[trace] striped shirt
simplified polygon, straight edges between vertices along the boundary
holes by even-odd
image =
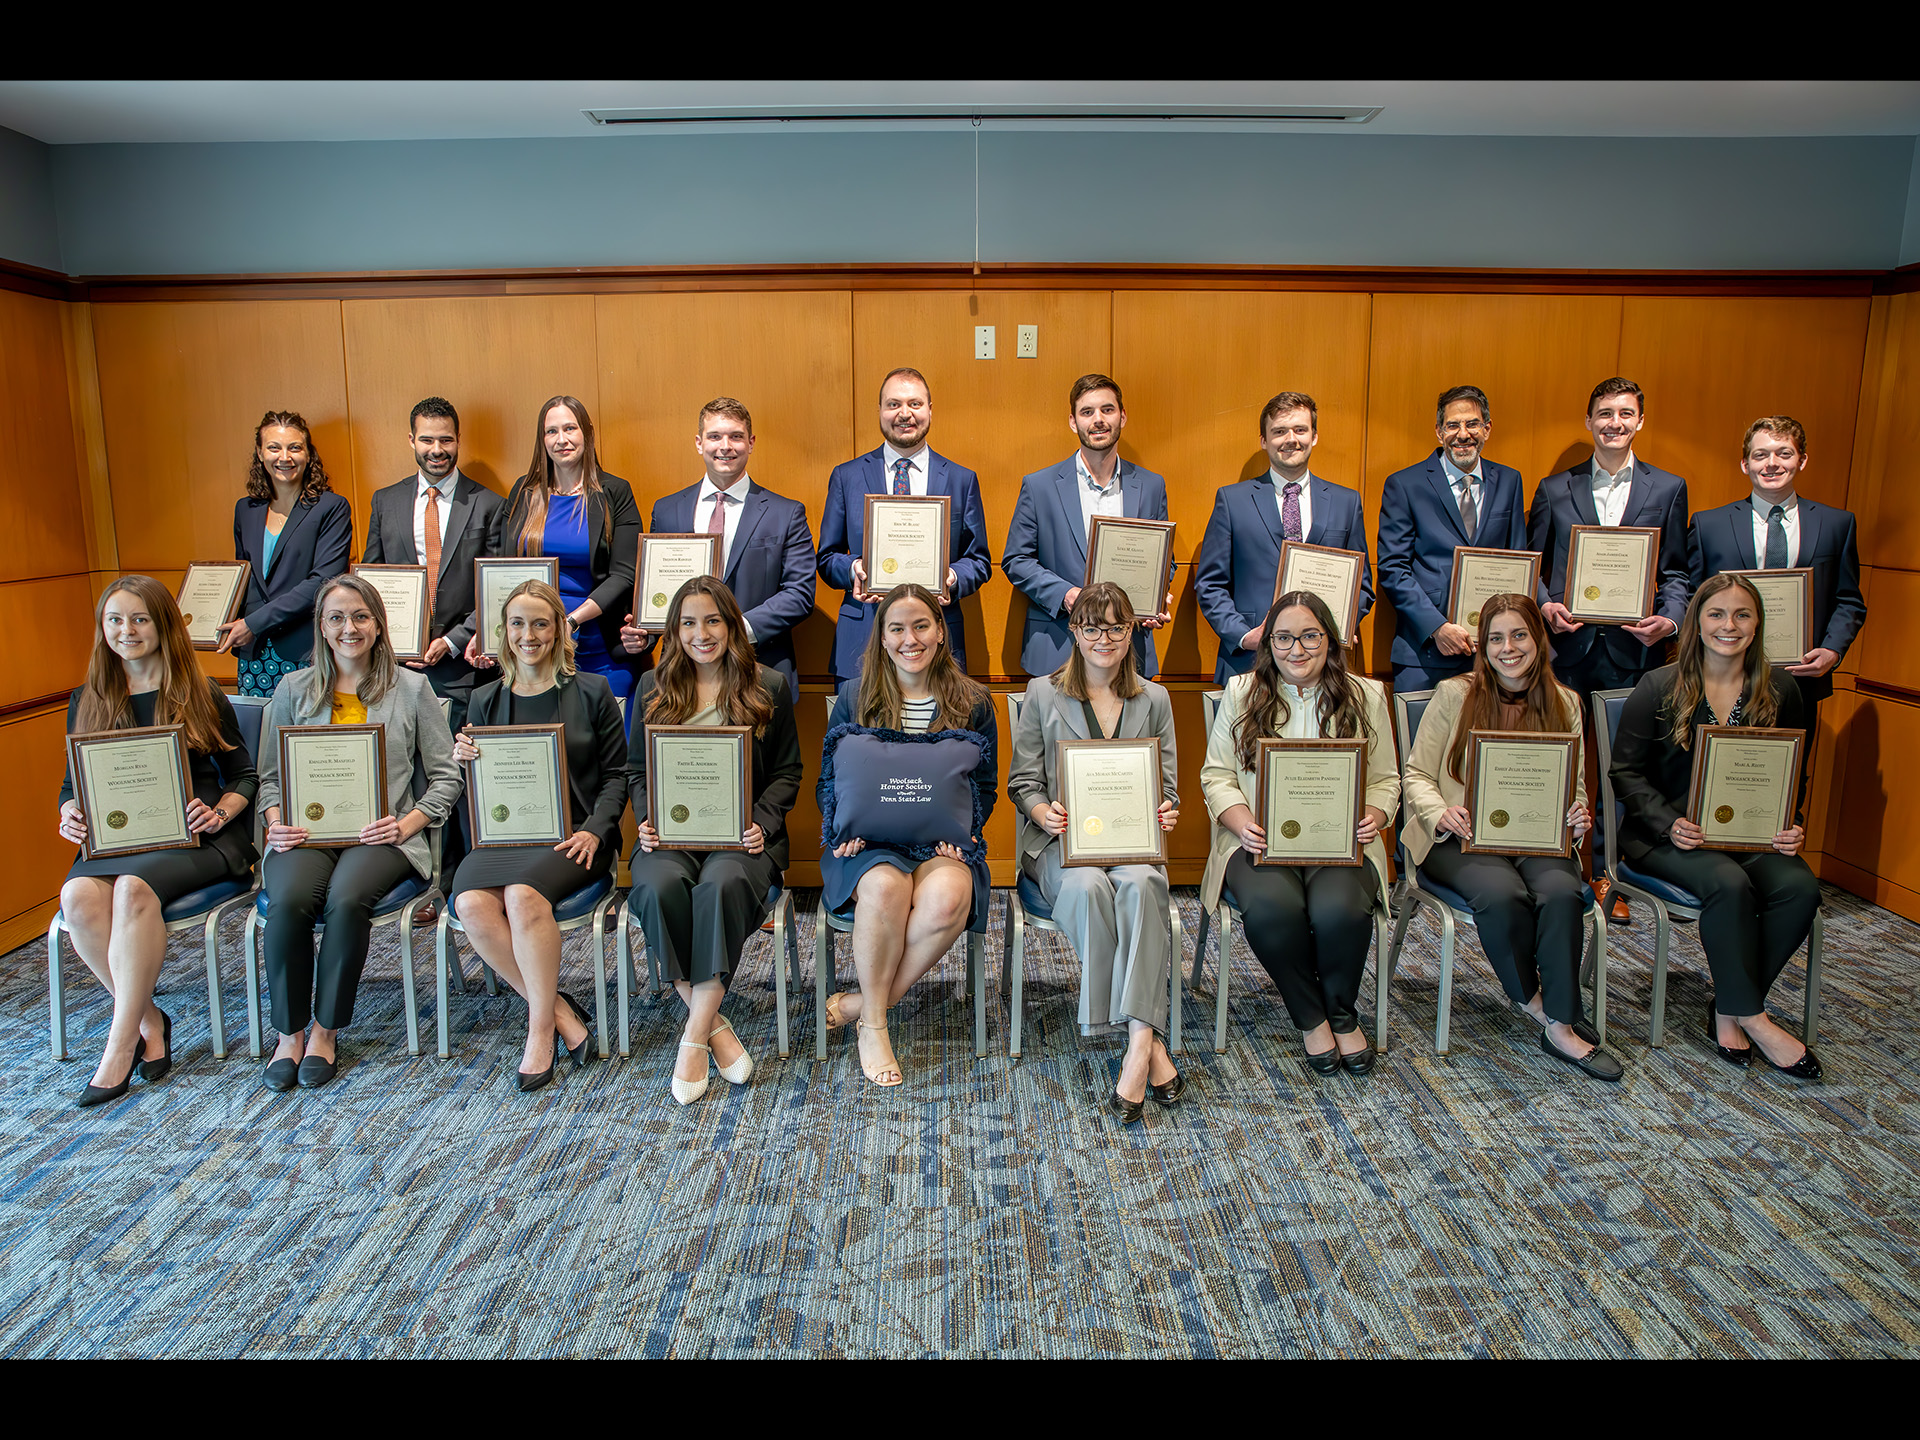
[[[903,698],[901,729],[906,732],[926,732],[930,730],[939,710],[939,702],[935,697],[918,700]]]

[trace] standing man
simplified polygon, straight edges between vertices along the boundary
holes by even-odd
[[[1275,596],[1282,542],[1289,540],[1362,553],[1363,565],[1358,622],[1371,610],[1374,596],[1369,544],[1360,493],[1309,473],[1310,454],[1318,442],[1316,402],[1303,392],[1281,392],[1268,401],[1259,418],[1261,441],[1271,460],[1268,473],[1220,488],[1194,564],[1195,594],[1200,610],[1221,639],[1214,677],[1216,684],[1252,669],[1267,613]]]
[[[1081,444],[1072,458],[1023,478],[1001,565],[1009,578],[1028,599],[1021,662],[1028,675],[1045,676],[1057,669],[1075,649],[1066,623],[1085,576],[1092,519],[1097,515],[1167,521],[1168,509],[1164,477],[1121,459],[1116,449],[1126,420],[1120,386],[1112,378],[1096,373],[1081,376],[1070,390],[1069,424]],[[1172,597],[1169,591],[1166,612],[1140,618],[1143,627],[1134,636],[1136,662],[1147,679],[1157,674],[1157,656],[1150,631],[1170,622]]]
[[[1481,457],[1491,429],[1490,405],[1484,392],[1475,386],[1456,386],[1441,393],[1436,404],[1436,452],[1423,462],[1389,475],[1383,489],[1379,522],[1378,585],[1396,609],[1396,628],[1391,650],[1394,689],[1404,692],[1427,690],[1470,667],[1477,636],[1448,620],[1446,613],[1456,545],[1517,550],[1526,548],[1525,513],[1519,472]]]
[[[797,695],[797,674],[791,630],[813,612],[815,551],[804,504],[774,494],[751,479],[747,467],[755,442],[750,413],[739,400],[720,396],[703,406],[697,418],[695,444],[706,471],[698,483],[658,499],[652,510],[650,533],[710,533],[722,535],[720,574],[742,609],[746,630],[760,662],[785,674],[792,694]],[[636,627],[630,613],[620,635],[629,653],[646,653],[657,633]]]
[[[818,573],[830,585],[846,592],[838,611],[833,650],[833,673],[840,682],[857,676],[880,594],[871,590],[863,559],[865,495],[950,496],[950,564],[946,578],[949,599],[942,616],[955,663],[966,670],[965,631],[959,600],[977,591],[991,575],[992,563],[985,536],[984,513],[977,474],[930,450],[931,387],[918,370],[900,366],[884,377],[879,396],[881,447],[835,467],[830,475],[820,537]]]
[[[428,397],[412,407],[409,424],[410,443],[416,459],[416,474],[377,491],[373,496],[362,564],[423,565],[427,568],[429,643],[422,660],[403,663],[425,673],[435,693],[448,701],[450,729],[457,734],[466,722],[467,705],[476,672],[462,657],[473,633],[466,622],[476,607],[472,561],[489,554],[488,537],[503,498],[458,471],[459,421],[455,407],[442,397]],[[442,833],[442,870],[449,876],[465,853],[464,806],[459,821],[445,826]],[[415,926],[434,923],[433,906],[416,911]]]
[[[1561,682],[1578,693],[1585,715],[1593,691],[1632,688],[1645,672],[1665,662],[1666,643],[1684,616],[1691,588],[1687,548],[1688,502],[1686,480],[1636,459],[1631,447],[1644,422],[1644,393],[1637,384],[1620,376],[1597,384],[1590,396],[1585,425],[1595,441],[1592,459],[1540,482],[1528,518],[1528,547],[1541,553],[1549,598],[1541,608],[1554,635],[1554,669]],[[1598,625],[1573,621],[1565,603],[1570,529],[1573,525],[1659,528],[1653,613],[1632,625]],[[1609,909],[1609,923],[1631,923],[1631,914],[1624,896],[1615,896]],[[1603,900],[1608,887],[1603,861],[1596,851],[1591,862],[1602,872],[1591,877]],[[1597,743],[1591,726],[1586,726],[1588,756],[1597,775]],[[1588,795],[1599,793],[1590,781]]]

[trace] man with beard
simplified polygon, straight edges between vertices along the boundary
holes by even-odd
[[[931,398],[929,383],[918,370],[902,366],[887,373],[880,390],[879,417],[883,446],[835,467],[830,476],[820,535],[817,572],[827,583],[847,593],[838,610],[833,649],[832,671],[839,682],[857,677],[876,607],[886,588],[874,590],[862,559],[866,494],[950,497],[950,559],[942,617],[955,663],[966,669],[965,634],[959,600],[981,588],[993,571],[977,474],[930,450]]]
[[[1075,649],[1067,621],[1085,576],[1092,519],[1097,515],[1167,521],[1168,507],[1164,478],[1119,457],[1117,447],[1126,419],[1119,383],[1103,374],[1088,374],[1075,381],[1070,393],[1069,424],[1081,444],[1072,458],[1024,477],[1001,563],[1008,577],[1028,599],[1021,663],[1027,675],[1051,675]],[[1141,619],[1133,641],[1141,674],[1149,679],[1158,673],[1157,655],[1149,632],[1170,622],[1171,592],[1164,612]]]

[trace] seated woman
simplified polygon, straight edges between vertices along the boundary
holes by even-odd
[[[1474,730],[1531,731],[1582,736],[1582,719],[1576,694],[1553,679],[1545,620],[1531,596],[1496,595],[1483,607],[1472,671],[1440,682],[1429,704],[1405,766],[1403,840],[1413,864],[1466,898],[1474,913],[1480,941],[1509,998],[1542,1026],[1542,1051],[1598,1079],[1617,1082],[1623,1071],[1585,1022],[1578,976],[1582,942],[1583,884],[1577,858],[1513,857],[1464,851],[1459,842],[1472,834],[1465,787],[1469,733]],[[1577,842],[1591,828],[1582,765],[1575,763],[1575,797],[1567,815]]]
[[[1397,807],[1400,789],[1383,686],[1350,673],[1332,614],[1321,597],[1303,590],[1281,595],[1266,616],[1254,669],[1229,679],[1209,739],[1201,786],[1216,826],[1202,890],[1203,905],[1213,909],[1225,889],[1242,913],[1249,947],[1276,984],[1293,1024],[1302,1031],[1308,1065],[1320,1074],[1369,1072],[1376,1054],[1362,1027],[1357,1005],[1376,910],[1383,906],[1386,860],[1380,833]],[[1252,864],[1267,846],[1254,804],[1259,741],[1263,739],[1360,739],[1366,744],[1365,793],[1357,835],[1365,857],[1361,866]]]
[[[1775,835],[1772,851],[1740,852],[1702,849],[1702,829],[1686,817],[1697,725],[1725,725],[1801,729],[1807,722],[1795,680],[1765,660],[1763,603],[1749,581],[1724,572],[1708,579],[1694,596],[1678,634],[1676,663],[1647,672],[1625,703],[1609,769],[1615,793],[1626,809],[1620,836],[1621,852],[1636,868],[1686,889],[1701,900],[1700,936],[1716,992],[1706,1008],[1706,1032],[1722,1060],[1750,1067],[1755,1046],[1772,1067],[1800,1079],[1821,1079],[1822,1067],[1814,1052],[1765,1014],[1766,995],[1788,961],[1807,939],[1819,902],[1819,884],[1800,852],[1806,838],[1803,826],[1797,823]]]
[[[1105,582],[1083,588],[1068,617],[1076,649],[1052,676],[1030,680],[1013,741],[1007,792],[1020,814],[1016,849],[1021,867],[1042,890],[1061,929],[1069,936],[1083,968],[1079,1020],[1083,1032],[1094,1025],[1127,1024],[1130,1040],[1118,1084],[1108,1102],[1125,1124],[1139,1120],[1147,1094],[1163,1105],[1176,1103],[1185,1085],[1161,1038],[1167,1026],[1170,982],[1169,887],[1164,867],[1144,864],[1065,867],[1062,837],[1073,822],[1056,769],[1060,740],[1158,737],[1163,791],[1157,814],[1162,830],[1172,831],[1178,819],[1177,765],[1172,707],[1165,688],[1139,677],[1131,641],[1136,616],[1124,589]]]
[[[61,910],[75,949],[113,997],[113,1016],[103,1056],[77,1105],[93,1106],[127,1094],[135,1065],[149,1084],[163,1079],[172,1066],[171,1021],[151,999],[168,944],[162,907],[184,896],[225,880],[247,881],[256,857],[247,810],[257,789],[256,769],[245,748],[231,704],[215,684],[202,676],[182,617],[169,591],[148,576],[128,574],[108,585],[96,609],[94,645],[85,682],[70,698],[67,721],[68,734],[181,724],[191,766],[187,821],[199,845],[75,862],[60,892]],[[86,840],[87,828],[69,770],[60,793],[59,835],[73,844]]]
[[[637,704],[642,720],[633,726],[628,762],[639,852],[631,862],[631,905],[640,917],[650,952],[673,983],[689,1012],[670,1087],[677,1102],[687,1104],[706,1093],[708,1054],[729,1083],[744,1084],[754,1064],[719,1008],[745,942],[756,932],[769,890],[777,884],[790,854],[785,821],[796,800],[802,776],[801,752],[785,675],[756,663],[739,606],[727,586],[712,576],[686,581],[669,607],[659,664],[640,678]],[[651,816],[647,777],[646,725],[740,725],[753,727],[751,773],[754,789],[744,851],[662,849]]]
[[[326,1085],[337,1073],[337,1032],[351,1021],[376,903],[411,874],[430,878],[433,862],[425,830],[448,817],[461,792],[461,777],[452,757],[452,740],[438,700],[425,676],[396,665],[381,594],[364,578],[342,573],[323,586],[314,606],[313,666],[287,676],[275,691],[264,720],[258,803],[267,828],[263,881],[270,903],[265,929],[265,961],[274,1024],[281,1037],[263,1082],[275,1091]],[[307,847],[308,829],[284,823],[278,735],[283,725],[382,724],[389,812],[362,829],[359,844],[338,848]],[[417,798],[413,789],[417,766],[428,784]],[[316,922],[324,927],[316,962],[313,933]]]
[[[888,1033],[887,1010],[940,959],[960,933],[987,914],[989,877],[983,855],[969,863],[955,846],[942,842],[924,859],[858,837],[824,850],[821,860],[824,899],[831,910],[842,911],[857,898],[852,945],[861,988],[830,997],[826,1018],[831,1027],[857,1021],[862,1071],[878,1086],[895,1086],[903,1079]],[[907,733],[958,729],[983,737],[982,757],[970,777],[981,824],[994,805],[998,783],[995,724],[988,692],[959,669],[948,645],[937,596],[917,584],[895,586],[879,604],[859,677],[841,685],[828,728],[846,724]],[[816,792],[821,814],[832,824],[835,790],[831,757],[824,757]]]
[[[561,945],[553,905],[609,873],[618,857],[621,815],[626,803],[625,728],[610,685],[602,676],[576,671],[564,604],[553,586],[530,580],[513,589],[503,609],[502,678],[476,688],[469,703],[469,724],[454,741],[454,759],[464,765],[478,758],[483,747],[469,734],[473,726],[558,723],[563,727],[573,836],[557,845],[492,846],[471,850],[461,863],[450,888],[453,908],[479,956],[528,1002],[529,1030],[516,1085],[523,1091],[539,1090],[553,1079],[557,1043],[579,1067],[593,1055],[588,1010],[577,998],[556,991]]]

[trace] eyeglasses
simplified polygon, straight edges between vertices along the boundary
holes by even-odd
[[[1309,653],[1316,652],[1323,647],[1327,639],[1326,632],[1315,629],[1295,635],[1284,632],[1275,632],[1272,637],[1273,648],[1280,653],[1290,652],[1297,645],[1303,650]]]
[[[1092,624],[1086,624],[1076,627],[1076,633],[1091,644],[1103,638],[1109,641],[1118,641],[1126,639],[1132,631],[1132,621],[1118,624],[1103,626]]]
[[[1443,434],[1466,434],[1470,435],[1484,432],[1487,428],[1485,421],[1475,420],[1463,422],[1446,422],[1440,427]]]

